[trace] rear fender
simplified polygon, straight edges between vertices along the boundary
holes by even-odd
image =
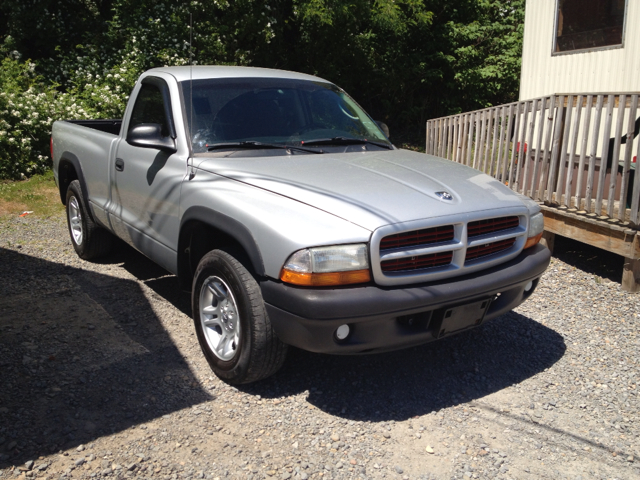
[[[80,161],[75,154],[66,151],[62,153],[58,166],[58,183],[61,202],[66,206],[66,196],[68,187],[71,182],[76,179],[79,181],[83,196],[88,206],[88,212],[92,220],[94,220],[93,213],[90,205],[88,192],[85,179]]]

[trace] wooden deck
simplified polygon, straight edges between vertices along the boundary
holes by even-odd
[[[495,177],[515,191],[529,196],[541,204],[545,218],[545,242],[552,248],[554,235],[559,234],[619,254],[624,258],[622,288],[634,292],[640,291],[640,249],[638,242],[640,195],[640,181],[635,182],[635,166],[640,153],[638,106],[639,94],[634,92],[569,95],[560,94],[427,121],[427,152],[477,169]]]

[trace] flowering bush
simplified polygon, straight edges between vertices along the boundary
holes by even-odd
[[[126,106],[128,95],[139,73],[135,68],[128,67],[126,55],[122,65],[112,67],[105,75],[94,74],[80,67],[70,75],[67,91],[63,91],[59,85],[47,84],[42,77],[35,73],[35,64],[29,61],[21,62],[19,52],[8,49],[11,45],[10,40],[0,47],[0,53],[5,55],[0,64],[0,178],[19,179],[43,172],[51,167],[49,144],[52,123],[56,120],[67,119],[120,118]]]
[[[44,171],[48,166],[46,133],[50,127],[52,120],[55,91],[51,88],[40,88],[38,80],[34,73],[35,65],[30,62],[20,62],[18,53],[12,50],[2,61],[0,69],[0,178],[19,178]]]

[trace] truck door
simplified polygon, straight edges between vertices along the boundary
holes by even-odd
[[[168,141],[178,142],[175,132],[169,87],[163,79],[156,77],[145,77],[142,81],[127,125],[122,126],[127,129],[117,147],[112,175],[111,215],[115,216],[114,227],[119,235],[144,254],[174,273],[179,227],[179,212],[180,186],[187,172],[186,157],[164,149],[151,146],[136,146],[129,143],[129,134],[135,126],[145,125],[149,126],[160,125],[163,135]]]

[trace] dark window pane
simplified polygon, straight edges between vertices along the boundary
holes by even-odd
[[[555,51],[559,52],[595,48],[622,44],[622,40],[625,11],[625,0],[558,0],[556,43]]]
[[[162,94],[156,86],[148,84],[143,84],[137,98],[132,114],[129,130],[138,125],[148,123],[153,123],[162,125],[162,134],[167,137],[168,133],[167,123],[164,112],[164,107]]]

